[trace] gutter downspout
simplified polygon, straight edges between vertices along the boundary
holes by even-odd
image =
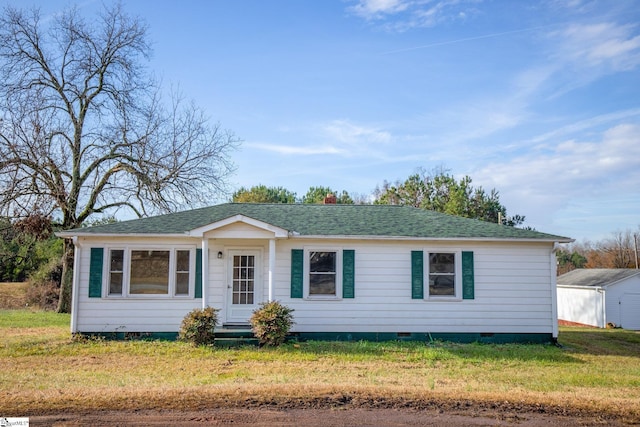
[[[557,307],[557,263],[556,252],[560,247],[558,242],[555,242],[553,246],[552,250],[550,254],[550,267],[551,281],[550,279],[551,294],[552,326],[552,335],[554,342],[556,342],[559,334],[558,318]]]
[[[79,296],[78,284],[80,257],[81,247],[80,246],[78,236],[72,237],[72,241],[74,245],[74,260],[73,264],[72,285],[72,291],[71,318],[70,331],[72,335],[78,332],[77,328],[77,324],[79,301],[78,302]]]
[[[209,239],[203,236],[202,243],[202,309],[206,308],[208,304],[209,276]]]

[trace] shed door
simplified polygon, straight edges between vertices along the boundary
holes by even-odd
[[[261,301],[260,300],[262,285],[260,278],[260,251],[240,250],[229,251],[229,256],[227,292],[227,311],[226,322],[231,323],[247,323],[253,312]]]
[[[625,329],[636,330],[640,330],[640,294],[623,294],[620,301],[621,307],[621,327]]]

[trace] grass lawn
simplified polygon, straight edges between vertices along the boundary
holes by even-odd
[[[24,416],[96,409],[195,409],[222,406],[247,407],[269,405],[281,407],[310,407],[356,405],[366,407],[458,407],[470,405],[565,414],[605,414],[631,422],[640,420],[640,332],[561,327],[560,340],[563,348],[547,345],[506,345],[398,342],[318,342],[290,343],[278,348],[247,347],[232,349],[193,347],[180,342],[75,340],[70,339],[68,315],[20,310],[0,310],[0,415],[5,416]]]

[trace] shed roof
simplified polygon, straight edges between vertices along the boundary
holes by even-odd
[[[573,286],[596,287],[602,287],[614,284],[626,279],[640,274],[640,270],[632,269],[577,269],[561,275],[557,279],[557,286]]]
[[[434,239],[514,240],[537,241],[570,242],[570,238],[507,226],[405,206],[381,205],[342,205],[226,203],[208,207],[158,216],[70,230],[58,234],[63,237],[101,235],[163,235],[188,234],[192,231],[229,218],[240,215],[286,230],[293,236],[324,236],[425,238]]]

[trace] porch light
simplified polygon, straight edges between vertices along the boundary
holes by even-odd
[[[219,251],[217,254],[217,258],[220,259],[224,258],[223,257],[223,255],[222,251]]]

